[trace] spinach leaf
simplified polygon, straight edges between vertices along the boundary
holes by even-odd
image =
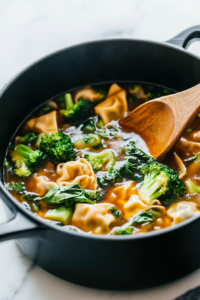
[[[123,235],[132,234],[133,230],[134,232],[134,227],[130,226],[127,227],[123,229],[119,229],[113,232],[115,233],[112,234],[117,235]]]
[[[98,191],[92,192],[87,192],[83,189],[81,188],[79,184],[72,184],[74,185],[66,186],[52,186],[49,191],[42,199],[46,204],[51,205],[60,204],[64,203],[68,207],[75,205],[77,203],[86,203],[93,204],[101,200],[101,196],[99,192]]]
[[[148,211],[145,211],[141,212],[135,215],[132,220],[132,224],[134,225],[148,222],[153,222],[155,219],[153,215],[149,212]]]
[[[109,206],[108,208],[113,215],[117,218],[119,218],[121,213],[121,211],[116,209],[116,207],[114,206]]]

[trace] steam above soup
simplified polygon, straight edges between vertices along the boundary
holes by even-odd
[[[45,220],[61,226],[65,229],[88,233],[110,235],[128,235],[158,230],[177,224],[200,213],[200,145],[199,141],[200,131],[200,120],[198,115],[176,145],[161,162],[156,161],[150,154],[145,143],[139,136],[120,127],[118,122],[125,114],[146,101],[169,94],[168,90],[152,86],[129,84],[115,84],[109,85],[104,85],[92,87],[88,86],[80,90],[65,94],[48,101],[40,108],[33,112],[32,116],[25,121],[8,147],[4,165],[5,185],[10,192],[24,207]]]

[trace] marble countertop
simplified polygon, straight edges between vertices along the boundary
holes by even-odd
[[[61,48],[87,41],[106,38],[134,38],[149,39],[161,41],[168,40],[186,28],[200,24],[199,12],[200,8],[200,0],[142,0],[55,0],[0,0],[0,90],[9,79],[28,64],[45,55]],[[146,300],[172,300],[189,290],[200,285],[200,270],[180,280],[158,288],[136,292],[127,292],[103,291],[85,288],[66,282],[51,275],[32,263],[21,251],[13,240],[0,244],[0,279],[1,283],[0,294],[0,300],[30,300],[34,299],[41,300],[75,300],[79,299],[86,300],[122,299]],[[188,50],[200,54],[200,43],[194,43]],[[5,217],[2,204],[0,201],[0,223],[5,222]]]

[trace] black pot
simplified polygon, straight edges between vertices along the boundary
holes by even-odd
[[[8,143],[18,124],[37,106],[46,100],[63,92],[80,86],[102,82],[110,82],[133,81],[160,85],[179,92],[200,83],[200,61],[198,57],[189,53],[185,50],[195,38],[200,38],[200,26],[196,26],[185,31],[173,39],[165,43],[139,40],[107,40],[88,43],[65,49],[47,56],[28,67],[17,75],[2,89],[0,96],[0,173],[1,177],[0,186],[0,195],[6,205],[8,222],[0,225],[0,240],[17,239],[20,247],[25,254],[38,265],[47,271],[63,279],[79,284],[91,287],[107,289],[138,289],[156,286],[172,281],[184,276],[200,267],[200,217],[196,216],[174,227],[142,235],[109,237],[105,236],[89,235],[63,231],[59,226],[48,224],[42,219],[27,211],[13,198],[3,185],[3,161]]]

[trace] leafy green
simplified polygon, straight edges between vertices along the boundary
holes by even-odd
[[[148,211],[144,211],[139,213],[138,213],[135,215],[134,216],[132,220],[132,224],[134,225],[148,222],[153,222],[155,219],[153,215],[149,212]]]
[[[93,204],[101,200],[101,197],[99,192],[98,191],[92,192],[87,192],[83,189],[81,188],[79,184],[72,184],[74,185],[64,186],[52,186],[49,191],[42,199],[46,204],[50,205],[61,204],[65,203],[65,207],[66,205],[68,207],[73,206],[77,203],[86,203]]]
[[[110,210],[111,213],[117,218],[119,218],[121,213],[121,211],[116,209],[116,207],[114,206],[110,206],[109,205],[108,210]]]
[[[133,230],[134,232],[134,227],[132,226],[127,226],[126,228],[122,229],[118,229],[113,232],[114,235],[127,235],[132,234]]]
[[[194,156],[183,160],[186,162],[192,162],[196,160],[198,156],[199,154],[200,156],[200,153],[198,153]]]
[[[27,201],[33,202],[37,201],[37,202],[41,200],[42,199],[35,194],[29,193],[27,193],[26,192],[22,195],[22,199],[23,199]]]
[[[89,120],[85,122],[83,126],[82,125],[81,130],[85,133],[94,133],[95,129],[95,126],[94,119],[89,119]]]

